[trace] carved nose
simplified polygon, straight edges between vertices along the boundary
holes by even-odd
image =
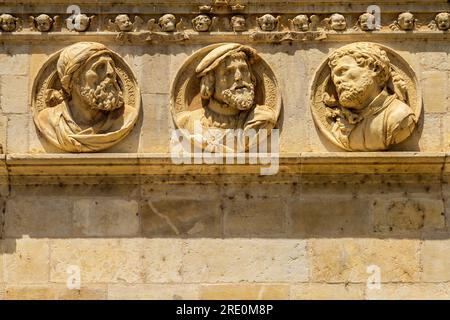
[[[238,69],[235,74],[235,81],[239,81],[242,80],[242,75],[240,71]]]
[[[106,74],[108,77],[113,78],[115,73],[114,74],[114,69],[112,65],[109,63],[107,63],[107,67]]]

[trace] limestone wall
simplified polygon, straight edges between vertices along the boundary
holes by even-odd
[[[22,5],[0,0],[0,13],[11,13],[23,20],[23,31],[0,33],[0,142],[3,151],[0,162],[0,299],[123,299],[212,299],[216,298],[263,299],[381,299],[450,298],[449,186],[450,116],[449,93],[450,86],[449,31],[431,30],[427,26],[438,12],[450,11],[448,2],[380,1],[383,30],[367,33],[351,29],[368,5],[368,1],[333,1],[333,6],[317,1],[238,1],[245,7],[241,13],[248,17],[249,31],[237,34],[225,29],[202,33],[192,32],[189,22],[200,13],[199,5],[213,5],[210,15],[225,18],[233,15],[232,11],[211,1],[124,1],[111,7],[107,2],[77,1],[83,12],[97,15],[97,22],[86,32],[70,32],[64,28],[44,33],[31,30],[28,17],[42,13],[67,18],[66,7],[73,2],[62,0],[22,1]],[[175,165],[170,158],[170,134],[175,127],[169,107],[170,90],[177,73],[187,58],[200,49],[215,42],[239,42],[254,48],[271,67],[278,81],[283,105],[278,124],[280,128],[280,169],[278,175],[259,176],[260,165]],[[410,64],[419,82],[423,103],[417,126],[409,138],[387,151],[373,152],[346,152],[330,143],[315,126],[310,109],[310,97],[316,71],[332,50],[357,41],[371,41],[390,47]],[[142,109],[135,127],[127,137],[109,149],[96,153],[67,153],[50,144],[35,126],[31,109],[33,84],[43,64],[55,52],[81,40],[101,42],[125,59],[136,76],[141,91]],[[146,21],[171,12],[185,19],[189,39],[174,41],[164,37],[149,39],[145,27],[129,36],[106,30],[107,20],[120,13],[139,15]],[[323,40],[311,38],[280,39],[288,32],[288,20],[299,13],[318,14],[323,19],[337,11],[347,18],[348,30],[343,33],[326,32]],[[266,13],[282,16],[283,29],[278,37],[253,35],[256,17]],[[410,32],[390,30],[389,25],[400,14],[409,9],[419,19],[420,27]],[[69,289],[67,283],[79,269],[81,278],[81,289]],[[368,285],[375,269],[380,271],[381,283],[379,288]]]

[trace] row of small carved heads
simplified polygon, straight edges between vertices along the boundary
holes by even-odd
[[[174,14],[166,14],[157,19],[149,19],[146,24],[141,17],[135,16],[133,22],[128,14],[119,14],[113,19],[109,19],[106,28],[110,31],[125,32],[138,31],[145,27],[150,31],[158,31],[167,32],[182,31],[186,28],[182,18],[177,19]],[[321,20],[318,15],[310,15],[300,14],[289,20],[289,30],[302,32],[320,29],[331,31],[345,31],[349,27],[346,19],[342,14],[336,13]],[[36,17],[30,15],[29,20],[30,29],[42,32],[48,32],[60,25],[60,16],[51,17],[46,14],[41,14]],[[403,12],[388,26],[392,30],[401,30],[408,31],[417,29],[420,25],[412,12]],[[266,32],[279,31],[283,29],[281,16],[276,17],[270,14],[266,14],[256,18],[256,24],[259,30]],[[214,30],[219,20],[218,16],[212,17],[206,14],[198,14],[191,22],[193,30],[200,32],[206,32]],[[66,19],[67,29],[81,32],[87,31],[95,19],[95,15],[80,14],[74,17]],[[377,22],[374,14],[366,12],[360,15],[353,29],[365,31],[371,31],[379,29],[381,25]],[[0,30],[6,32],[21,31],[23,23],[21,19],[10,14],[0,14]],[[450,12],[440,12],[427,25],[429,29],[446,31],[450,29]],[[225,29],[230,29],[236,32],[242,32],[248,29],[246,15],[235,15],[230,18],[225,18]]]

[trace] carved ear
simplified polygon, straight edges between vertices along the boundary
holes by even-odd
[[[117,24],[110,19],[108,19],[107,30],[112,32],[117,31]]]
[[[29,16],[28,21],[28,22],[30,26],[30,30],[35,31],[36,29],[35,23],[35,19],[34,16]]]
[[[277,16],[276,18],[277,22],[277,31],[282,31],[283,27],[282,26],[282,18],[281,16]]]
[[[156,32],[161,31],[160,28],[160,26],[156,23],[156,19],[152,18],[153,19],[149,19],[147,23],[147,29],[152,32]]]
[[[133,31],[135,31],[135,32],[140,30],[142,25],[143,25],[144,22],[143,19],[138,16],[135,16],[133,26]]]
[[[179,22],[176,25],[176,30],[179,32],[184,32],[185,28],[185,26],[183,18],[180,18]]]

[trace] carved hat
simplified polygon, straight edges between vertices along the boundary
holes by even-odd
[[[229,44],[225,44],[218,47],[209,52],[200,62],[197,67],[196,70],[197,77],[202,77],[210,71],[215,69],[224,59],[233,54],[242,51],[244,51],[250,59],[250,64],[256,56],[254,50],[249,47],[240,44],[232,43]]]
[[[67,47],[63,50],[60,55],[57,64],[57,69],[60,79],[62,87],[66,92],[70,93],[72,85],[72,78],[75,72],[81,68],[89,60],[97,56],[104,54],[109,54],[109,50],[102,44],[94,42],[80,42]]]

